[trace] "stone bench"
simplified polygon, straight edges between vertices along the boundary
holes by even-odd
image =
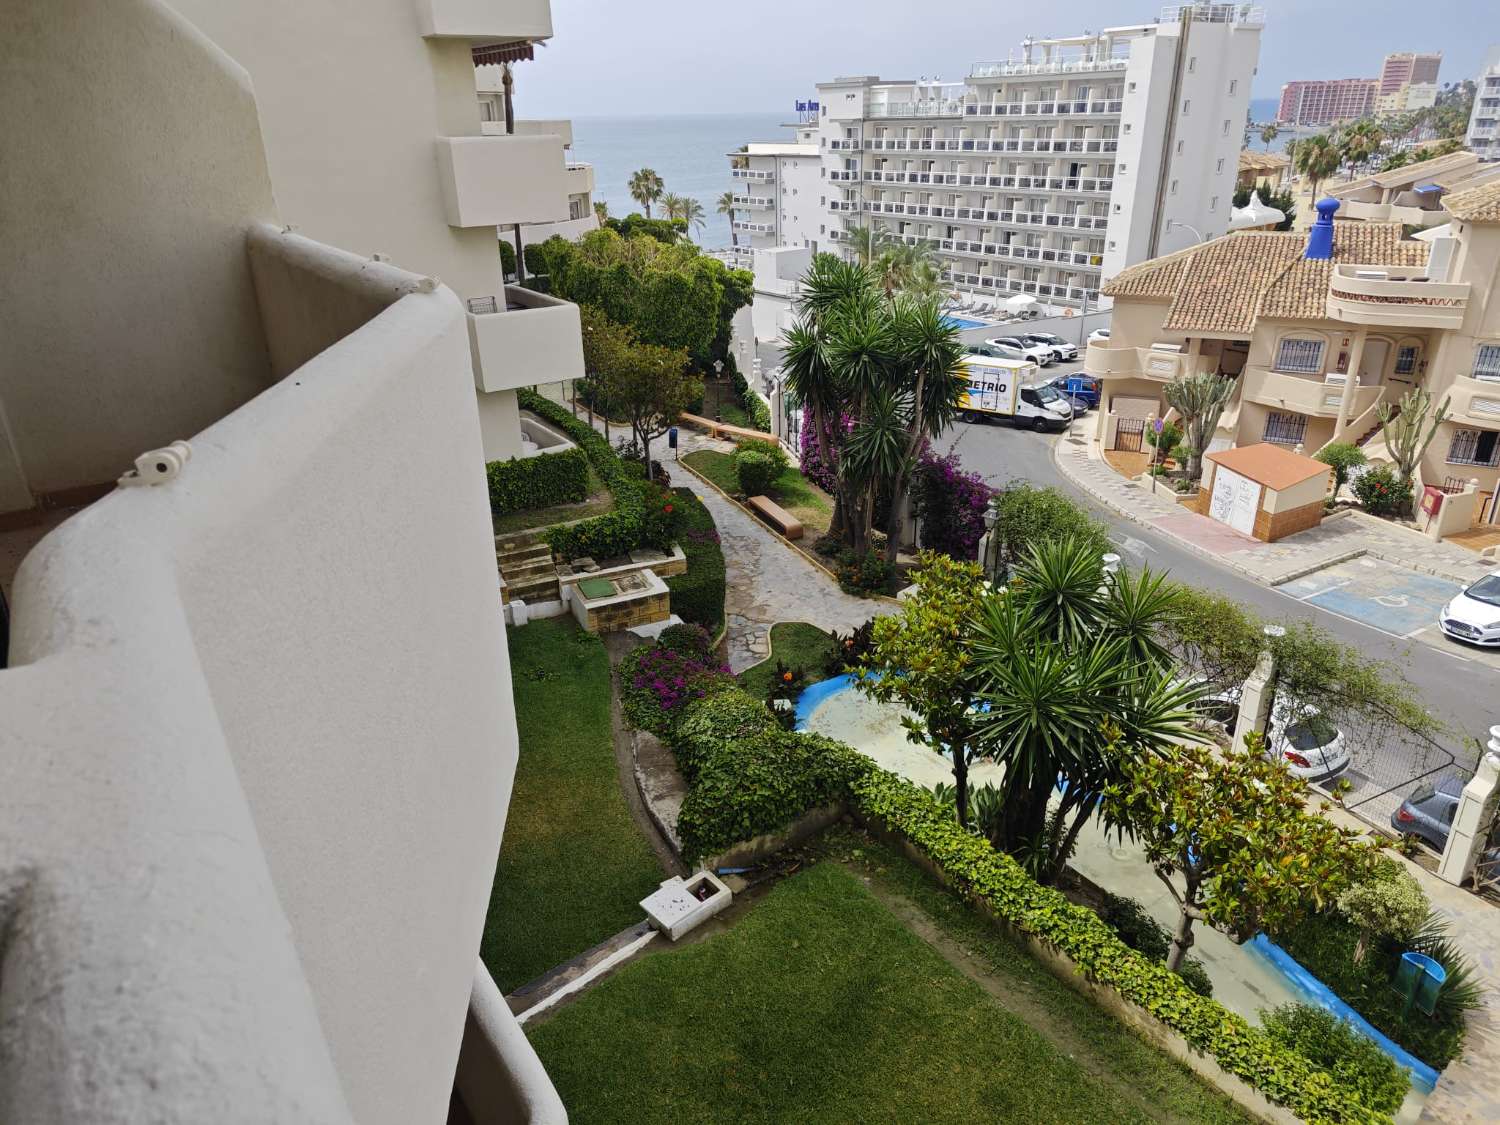
[[[684,412],[679,419],[682,423],[707,431],[710,436],[727,438],[735,441],[750,440],[760,440],[774,443],[778,441],[775,435],[747,428],[727,424]]]
[[[781,507],[764,495],[749,497],[747,504],[758,516],[779,530],[789,540],[800,539],[804,533],[803,525]]]

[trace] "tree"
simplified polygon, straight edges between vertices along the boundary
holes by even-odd
[[[1205,371],[1175,378],[1163,388],[1164,399],[1182,416],[1188,450],[1188,478],[1197,481],[1202,474],[1202,456],[1217,427],[1219,419],[1235,388],[1236,381],[1233,377],[1225,378],[1213,372]]]
[[[1341,160],[1340,151],[1335,142],[1326,134],[1321,134],[1299,141],[1296,146],[1294,168],[1309,179],[1312,196],[1316,197],[1320,184],[1338,170]]]
[[[1241,942],[1263,930],[1290,926],[1311,909],[1320,909],[1366,875],[1375,861],[1377,845],[1359,843],[1359,834],[1305,809],[1307,786],[1265,753],[1260,736],[1252,736],[1243,749],[1218,750],[1204,745],[1180,746],[1170,754],[1141,757],[1124,765],[1124,779],[1104,788],[1106,814],[1131,828],[1144,845],[1149,863],[1177,904],[1179,917],[1167,964],[1177,972],[1193,943],[1193,924],[1201,920]]]
[[[1278,231],[1287,231],[1293,228],[1297,211],[1296,198],[1290,187],[1275,192],[1268,189],[1238,188],[1232,197],[1232,205],[1236,208],[1248,207],[1252,192],[1258,191],[1263,203],[1282,212],[1286,217],[1282,222],[1277,224],[1274,229]]]
[[[896,241],[890,234],[882,230],[866,226],[859,226],[848,231],[848,242],[859,264],[867,267],[873,265],[884,250]]]
[[[690,229],[695,228],[701,233],[705,225],[703,205],[697,199],[690,197],[684,197],[681,202],[679,215],[677,217],[684,221]]]
[[[1106,582],[1101,558],[1088,541],[1068,538],[1037,544],[1018,568],[1004,595],[987,598],[971,646],[982,686],[975,721],[979,748],[1005,768],[999,788],[1003,811],[990,842],[1022,860],[1039,880],[1052,884],[1060,876],[1083,825],[1096,813],[1100,796],[1134,760],[1162,753],[1192,733],[1198,688],[1182,683],[1155,634],[1172,610],[1175,593],[1160,575],[1123,572]],[[1049,816],[1049,804],[1060,784],[1057,808]]]
[[[1399,480],[1407,489],[1412,486],[1418,466],[1446,415],[1451,399],[1446,397],[1436,411],[1432,411],[1432,396],[1424,387],[1413,387],[1393,406],[1388,402],[1382,402],[1376,412],[1383,438],[1395,464]]]
[[[992,531],[997,547],[997,559],[1000,576],[1004,576],[1025,557],[1030,548],[1036,544],[1066,538],[1080,539],[1087,542],[1096,555],[1100,556],[1114,549],[1107,527],[1055,488],[1038,488],[1023,480],[1013,480],[1006,485],[996,496],[996,524]]]
[[[1353,469],[1363,466],[1368,461],[1362,449],[1352,443],[1336,442],[1325,446],[1315,454],[1315,459],[1330,467],[1334,474],[1334,485],[1332,496],[1336,499]]]
[[[903,720],[910,740],[950,759],[955,785],[958,820],[966,828],[970,822],[968,771],[979,752],[975,739],[976,714],[971,705],[979,687],[971,642],[986,592],[979,566],[925,551],[911,577],[917,591],[903,601],[898,612],[873,619],[873,648],[856,683],[859,689],[881,701],[902,703],[916,717]]]
[[[1359,928],[1360,934],[1354,953],[1355,963],[1363,960],[1368,946],[1377,940],[1408,941],[1420,931],[1431,909],[1430,901],[1416,880],[1394,859],[1382,857],[1373,867],[1367,878],[1352,885],[1337,898],[1337,910]]]
[[[596,199],[593,203],[593,210],[597,221],[601,227],[609,219],[609,211],[607,202]]]
[[[1268,123],[1260,130],[1260,138],[1265,146],[1267,153],[1274,140],[1281,134],[1278,126],[1274,123]]]
[[[616,325],[601,334],[596,321],[589,346],[597,366],[592,374],[602,401],[608,405],[609,412],[627,421],[649,471],[651,441],[676,424],[682,412],[703,395],[702,381],[688,371],[689,357],[685,349],[640,343],[626,326]]]
[[[731,246],[737,246],[737,233],[733,225],[735,207],[733,190],[729,190],[722,193],[716,202],[716,213],[726,216],[730,224]]]
[[[660,200],[661,207],[669,220],[679,220],[683,218],[682,213],[686,201],[684,197],[671,193],[664,193]]]
[[[651,218],[651,204],[661,198],[664,192],[664,184],[661,178],[652,168],[642,168],[631,175],[628,185],[630,196],[643,206],[646,218]]]
[[[1380,150],[1385,138],[1379,126],[1373,120],[1362,120],[1357,122],[1341,135],[1338,145],[1338,152],[1341,160],[1349,165],[1349,180],[1353,179],[1356,168],[1364,164]]]
[[[886,243],[872,263],[880,286],[889,300],[894,300],[896,292],[926,286],[927,281],[937,275],[936,255],[930,242],[920,241],[912,243],[892,241]]]

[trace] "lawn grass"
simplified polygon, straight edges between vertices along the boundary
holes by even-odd
[[[849,869],[830,859],[784,880],[725,932],[689,946],[652,953],[528,1031],[574,1122],[722,1121],[1112,1123],[1178,1119],[1154,1112],[1153,1096],[1124,1096],[1119,1079],[1091,1073],[957,969],[878,900]],[[1246,1121],[1199,1085],[1204,1097],[1184,1121]],[[1197,1084],[1184,1070],[1141,1045],[1175,1082]],[[1115,1036],[1127,1056],[1129,1033],[1115,1024]]]
[[[800,666],[806,674],[806,683],[814,683],[825,678],[824,663],[834,650],[834,641],[827,632],[811,624],[803,622],[782,622],[772,626],[770,632],[771,654],[769,659],[746,670],[738,676],[739,685],[756,699],[764,699],[768,692],[778,659],[794,669]]]
[[[607,513],[613,507],[613,499],[608,489],[590,464],[588,471],[588,493],[584,501],[511,512],[501,516],[492,516],[494,533],[498,536],[557,523],[584,519]]]
[[[788,466],[773,483],[768,492],[773,500],[802,523],[809,539],[826,534],[832,521],[833,503],[829,496],[805,478],[795,466]],[[724,491],[732,495],[740,491],[732,455],[714,450],[696,450],[682,460]]]
[[[609,662],[602,643],[568,618],[537,620],[508,633],[520,752],[480,953],[503,992],[510,991],[642,918],[638,903],[664,878],[652,849],[634,821],[620,788],[611,735]]]

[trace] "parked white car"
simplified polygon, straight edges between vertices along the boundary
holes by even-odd
[[[995,347],[1007,347],[1017,349],[1028,359],[1042,367],[1050,366],[1056,359],[1053,349],[1049,346],[1032,342],[1021,337],[996,337],[985,342]]]
[[[1326,782],[1343,773],[1351,763],[1344,733],[1313,704],[1304,705],[1279,694],[1273,704],[1266,739],[1267,753],[1279,759],[1292,774],[1310,783]],[[1238,716],[1240,689],[1234,688],[1207,695],[1200,701],[1198,710],[1205,723],[1232,734]]]
[[[1046,333],[1029,333],[1021,337],[1024,341],[1049,348],[1058,361],[1071,361],[1078,359],[1078,349],[1076,345],[1054,334]]]
[[[1089,343],[1098,343],[1102,345],[1107,345],[1110,341],[1110,330],[1106,328],[1101,328],[1091,332],[1088,338]]]
[[[1500,574],[1492,573],[1481,578],[1455,597],[1442,609],[1439,620],[1441,631],[1448,636],[1472,644],[1489,647],[1500,646]]]

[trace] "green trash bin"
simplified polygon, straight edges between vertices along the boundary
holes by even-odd
[[[1415,952],[1407,952],[1402,955],[1393,984],[1394,989],[1403,997],[1403,1015],[1414,1006],[1429,1016],[1433,1014],[1438,994],[1446,978],[1446,970],[1439,962],[1427,955]]]

